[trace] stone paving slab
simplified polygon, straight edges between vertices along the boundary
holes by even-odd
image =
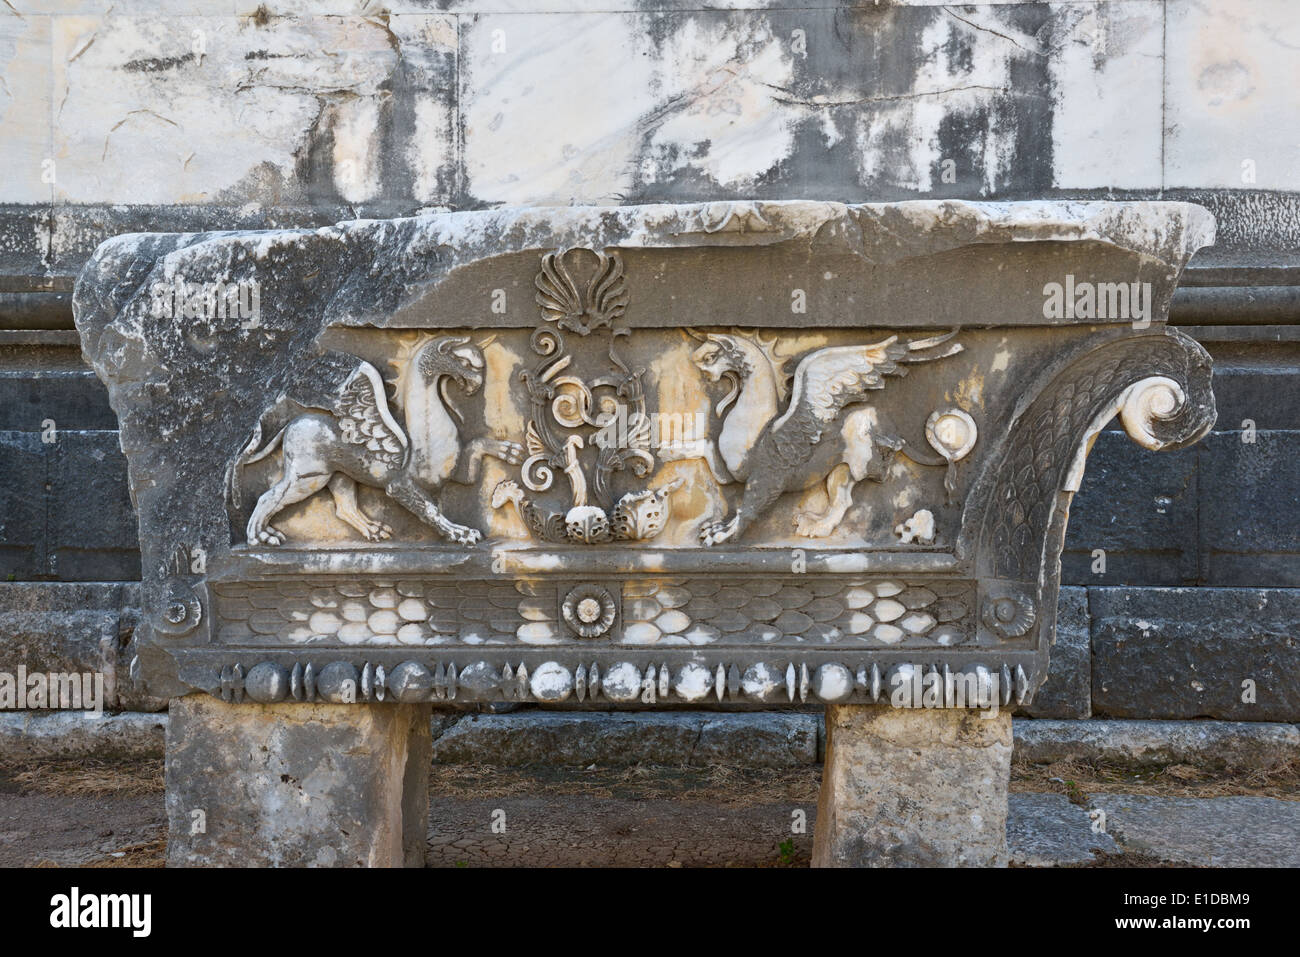
[[[1050,720],[1016,721],[1013,726],[1017,759],[1043,764],[1065,759],[1145,766],[1183,763],[1209,767],[1235,766],[1262,769],[1280,767],[1300,759],[1300,727],[1290,724],[1256,722],[1116,720],[1101,719],[1084,721]]]
[[[811,856],[814,804],[766,805],[734,808],[674,799],[624,800],[580,796],[503,797],[483,800],[441,799],[434,795],[426,863],[431,867],[458,866],[556,867],[773,866],[780,864],[807,866]],[[802,811],[807,821],[805,833],[791,834],[792,811]]]
[[[1194,865],[1218,867],[1300,867],[1300,803],[1246,795],[1211,798],[1185,798],[1120,794],[1095,794],[1090,805],[1106,812],[1106,829],[1126,852],[1148,854],[1167,860]]]
[[[54,712],[18,712],[0,713],[0,758],[38,758],[96,756],[119,756],[125,758],[159,757],[163,755],[168,715],[134,712],[95,715],[72,711]]]
[[[690,800],[690,795],[651,799],[546,793],[543,784],[537,794],[468,799],[432,796],[426,860],[429,866],[806,866],[810,858],[817,808],[811,801],[733,806]],[[1093,833],[1088,808],[1072,805],[1060,794],[1012,793],[1009,801],[1008,844],[1012,864],[1034,868],[1087,864],[1100,854],[1129,855],[1203,866],[1300,866],[1300,803],[1249,797],[1198,799],[1095,794],[1089,807],[1106,810],[1107,833]],[[166,821],[162,794],[77,796],[0,789],[0,866],[77,865],[104,859],[120,849],[150,841],[162,833]],[[792,833],[797,811],[806,816],[806,831]],[[493,831],[494,822],[504,820],[505,834]]]
[[[1049,867],[1093,862],[1097,854],[1115,854],[1121,851],[1109,834],[1094,831],[1088,808],[1071,803],[1065,795],[1054,793],[1014,793],[1009,796],[1007,839],[1011,865],[1031,867]]]

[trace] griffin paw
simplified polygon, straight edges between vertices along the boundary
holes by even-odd
[[[524,456],[524,450],[522,446],[517,443],[509,442],[502,442],[498,454],[498,456],[508,463],[514,465],[518,465],[522,463]]]
[[[830,535],[834,530],[836,523],[831,522],[822,516],[809,512],[800,512],[795,517],[794,526],[797,534],[806,537],[820,538]]]
[[[275,528],[268,526],[254,536],[254,543],[276,546],[283,544],[285,540],[285,536]]]
[[[371,522],[363,532],[365,538],[369,541],[375,542],[389,539],[393,533],[393,529],[384,523],[380,522]]]
[[[712,546],[726,541],[734,535],[735,529],[735,522],[715,523],[704,527],[700,533],[701,542],[707,546]]]
[[[482,538],[482,534],[479,530],[463,526],[451,526],[446,533],[447,537],[452,541],[458,544],[467,545],[473,545],[479,542]]]

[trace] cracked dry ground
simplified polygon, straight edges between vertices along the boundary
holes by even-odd
[[[427,864],[434,867],[541,866],[802,867],[809,863],[821,767],[809,766],[780,770],[646,766],[623,768],[500,768],[446,764],[433,768]],[[0,766],[0,866],[162,866],[166,847],[161,761],[107,761],[99,759]],[[1065,762],[1053,765],[1015,765],[1012,791],[1059,792],[1076,804],[1106,792],[1208,798],[1242,794],[1296,800],[1300,778],[1296,771],[1254,777],[1181,765],[1137,771]],[[1098,866],[1130,866],[1160,863],[1158,858],[1126,853],[1095,861]],[[806,831],[792,834],[796,811],[806,816]]]

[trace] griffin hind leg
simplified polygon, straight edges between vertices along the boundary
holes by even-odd
[[[272,516],[288,505],[307,498],[325,486],[328,479],[327,475],[300,476],[293,473],[287,461],[284,476],[259,498],[247,526],[247,539],[250,544],[281,545],[285,540],[283,533],[268,524]]]
[[[825,482],[828,501],[828,509],[820,514],[810,511],[799,512],[795,518],[795,529],[799,535],[807,537],[824,537],[830,535],[843,519],[852,503],[852,492],[856,483],[848,464],[840,463],[828,475]]]
[[[361,511],[357,502],[357,482],[342,473],[338,473],[327,483],[334,500],[336,515],[343,521],[359,531],[369,541],[380,541],[390,538],[393,533],[392,528],[384,523],[372,520]]]

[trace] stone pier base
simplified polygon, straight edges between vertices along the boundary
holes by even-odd
[[[423,866],[427,824],[431,710],[429,705],[228,704],[204,694],[172,700],[166,742],[166,804],[169,822],[168,866]]]
[[[1012,739],[1011,714],[1003,711],[990,719],[979,711],[894,709],[887,706],[827,705],[826,714],[827,736],[825,766],[814,839],[813,867],[960,866],[1005,866],[1007,862],[1006,821]]]

